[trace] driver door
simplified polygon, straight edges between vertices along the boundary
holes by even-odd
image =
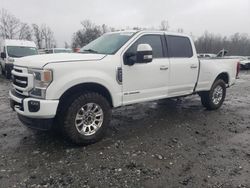
[[[153,58],[152,62],[146,63],[140,63],[136,62],[136,58],[132,57],[134,60],[134,65],[124,65],[124,61],[122,66],[123,74],[123,105],[130,104],[145,101],[147,101],[164,98],[168,95],[169,71],[169,60],[166,54],[166,50],[165,46],[164,35],[158,34],[147,34],[138,38],[128,49],[125,53],[131,53],[136,54],[138,44],[148,44],[152,47],[153,53]]]

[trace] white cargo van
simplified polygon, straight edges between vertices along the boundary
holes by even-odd
[[[13,40],[7,39],[3,41],[2,41],[0,49],[1,53],[0,64],[0,73],[1,73],[6,76],[6,77],[8,80],[11,76],[11,71],[13,68],[13,62],[14,62],[19,58],[26,56],[34,55],[38,54],[36,46],[34,42],[33,41],[17,40]]]

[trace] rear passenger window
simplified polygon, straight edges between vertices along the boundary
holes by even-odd
[[[153,58],[162,58],[164,56],[163,53],[163,49],[161,40],[161,36],[159,35],[145,35],[141,37],[128,49],[127,53],[128,52],[131,52],[136,53],[137,49],[137,46],[140,44],[148,44],[152,47],[153,51]]]
[[[191,44],[189,38],[185,37],[177,36],[167,36],[167,41],[168,45],[169,55],[170,57],[183,58],[189,58],[193,56],[193,52]]]

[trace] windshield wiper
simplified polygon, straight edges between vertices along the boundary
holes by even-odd
[[[98,51],[91,49],[84,49],[83,51],[85,52],[98,53]]]

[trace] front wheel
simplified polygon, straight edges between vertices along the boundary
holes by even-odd
[[[11,77],[11,70],[9,68],[5,67],[5,75],[6,79],[10,79]]]
[[[1,63],[0,64],[0,74],[4,75],[4,73]]]
[[[64,112],[63,112],[57,116],[62,119],[61,125],[62,131],[67,137],[71,141],[76,144],[83,145],[91,144],[96,142],[103,138],[107,127],[109,125],[111,117],[111,109],[110,105],[106,99],[101,95],[97,93],[92,92],[88,92],[81,95],[76,96],[69,105],[70,106],[65,107]]]
[[[224,81],[220,79],[219,79],[215,81],[210,90],[210,91],[201,92],[200,94],[201,100],[202,105],[208,109],[209,110],[215,110],[219,108],[220,108],[224,101],[226,94],[226,85]]]

